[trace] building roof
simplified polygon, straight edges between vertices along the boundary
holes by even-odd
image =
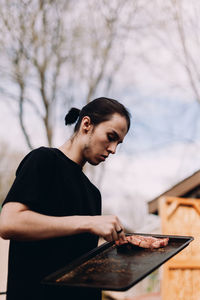
[[[156,213],[158,210],[158,199],[163,196],[185,197],[183,196],[185,196],[194,190],[199,186],[200,186],[200,170],[199,170],[193,174],[177,184],[173,186],[173,187],[161,194],[157,197],[156,198],[149,201],[148,203],[148,207],[149,213]]]

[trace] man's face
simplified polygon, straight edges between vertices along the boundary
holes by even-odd
[[[119,143],[122,143],[125,136],[127,132],[127,123],[126,118],[116,113],[112,116],[110,120],[103,122],[96,126],[92,126],[91,130],[88,135],[88,139],[84,147],[83,151],[84,159],[93,165],[97,165],[108,157],[110,153],[114,154]]]

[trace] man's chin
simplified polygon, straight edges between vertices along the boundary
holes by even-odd
[[[95,166],[99,165],[101,162],[90,162],[88,161],[89,164]]]
[[[102,161],[97,160],[93,161],[94,160],[88,160],[88,163],[94,166],[95,166],[99,165]]]

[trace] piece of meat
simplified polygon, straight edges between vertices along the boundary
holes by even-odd
[[[158,238],[150,236],[132,235],[130,236],[126,236],[126,241],[124,241],[120,240],[115,242],[116,244],[116,245],[120,246],[126,244],[131,244],[144,248],[149,248],[153,249],[154,248],[158,248],[166,246],[168,244],[169,238]]]
[[[121,240],[117,240],[116,242],[115,240],[115,244],[118,246],[122,245],[127,244],[129,243],[127,239],[126,241]]]

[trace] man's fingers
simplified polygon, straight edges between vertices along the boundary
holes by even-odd
[[[118,236],[117,232],[115,231],[117,230],[113,230],[112,235],[114,241],[115,239],[115,241],[119,239]]]
[[[116,225],[117,240],[119,240],[119,239],[123,241],[127,240],[126,239],[124,231],[124,227],[123,226],[120,222],[119,220],[119,224]]]
[[[113,241],[113,238],[111,234],[109,235],[107,235],[104,237],[106,241],[110,242]]]
[[[123,231],[119,234],[118,235],[118,239],[123,240],[121,241],[126,241],[126,237],[124,231]]]

